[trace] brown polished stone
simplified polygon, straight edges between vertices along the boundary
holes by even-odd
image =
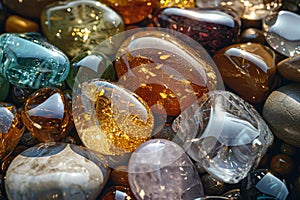
[[[33,93],[25,102],[22,108],[22,119],[27,129],[32,132],[37,139],[41,142],[54,141],[58,141],[67,136],[73,125],[72,121],[72,117],[70,111],[70,107],[63,93],[59,89],[46,87],[39,90]]]
[[[117,185],[129,186],[128,175],[128,170],[127,166],[122,165],[117,167],[111,171],[111,178],[114,184]]]
[[[271,163],[271,170],[272,170],[283,176],[288,175],[292,173],[295,167],[295,165],[293,159],[289,156],[285,154],[278,154],[273,157],[272,156]]]
[[[31,20],[15,15],[12,15],[8,17],[5,24],[5,30],[6,32],[17,33],[34,32],[38,32],[39,30],[39,25],[35,22]]]
[[[263,31],[260,30],[255,28],[248,28],[242,32],[239,38],[239,42],[241,43],[245,43],[250,42],[255,43],[266,44],[266,42]]]
[[[247,43],[243,44],[237,44],[226,47],[222,49],[215,54],[213,58],[217,66],[226,85],[230,88],[245,100],[251,103],[261,103],[267,98],[269,94],[274,81],[276,69],[275,60],[275,55],[273,51],[269,48],[263,45],[255,43]]]
[[[300,54],[294,56],[281,61],[281,62],[277,64],[277,69],[280,75],[284,78],[291,81],[300,82]]]

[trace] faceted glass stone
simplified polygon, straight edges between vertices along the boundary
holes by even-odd
[[[97,1],[87,0],[71,0],[73,1],[60,2],[54,3],[48,6],[41,15],[41,24],[43,32],[50,42],[64,51],[68,55],[71,57],[78,55],[79,53],[94,49],[99,44],[103,41],[110,38],[117,33],[124,31],[124,23],[122,19],[114,10]],[[119,46],[120,41],[114,41],[110,40],[108,45],[113,46]]]
[[[65,80],[69,72],[70,63],[66,55],[48,42],[38,33],[16,34],[9,34],[7,33],[0,36],[0,74],[12,84],[22,88],[26,87],[34,89],[38,89],[46,86],[55,85]]]
[[[296,55],[291,57],[283,60],[277,64],[277,70],[281,76],[288,80],[298,82],[300,82],[300,54],[298,54]]]
[[[34,18],[39,19],[42,11],[44,7],[45,7],[49,4],[58,1],[56,0],[2,0],[3,4],[8,8],[11,10],[12,10],[20,15],[25,16],[23,17]]]
[[[214,64],[205,50],[195,41],[181,33],[170,30],[160,31],[150,28],[147,30],[134,33],[124,41],[117,53],[115,65],[120,84],[137,94],[144,99],[151,108],[154,113],[165,114],[172,116],[177,116],[180,112],[186,108],[199,98],[206,94],[209,90],[214,90],[222,85]]]
[[[249,173],[248,175],[242,182],[241,190],[242,198],[246,200],[261,199],[271,199],[286,200],[289,193],[287,186],[287,183],[282,178],[282,180],[277,177],[266,169],[260,169]]]
[[[281,54],[290,57],[300,53],[300,16],[295,13],[287,11],[281,11],[277,13],[279,14],[274,14],[269,16],[264,19],[264,28],[266,32],[265,37],[269,45],[275,50]]]
[[[194,9],[167,8],[159,13],[154,19],[155,26],[172,29],[183,33],[189,36],[201,44],[208,52],[212,54],[216,52],[216,50],[229,45],[235,40],[240,32],[240,27],[241,23],[239,18],[235,12],[231,10],[227,9]]]
[[[152,139],[140,145],[136,151],[131,156],[128,167],[130,188],[137,199],[193,199],[204,196],[202,184],[197,171],[191,160],[180,146],[170,141],[162,139]]]
[[[69,132],[73,126],[71,112],[70,107],[67,102],[63,93],[59,89],[46,87],[39,90],[35,92],[30,96],[28,97],[23,106],[21,114],[22,116],[22,120],[28,130],[32,132],[37,139],[41,142],[54,141],[58,141],[65,137]]]
[[[283,0],[251,0],[253,1],[245,0],[239,0],[244,4],[243,8],[243,12],[241,16],[243,18],[249,20],[259,20],[263,19],[270,14],[276,12],[281,6],[281,1]]]
[[[39,25],[35,22],[31,20],[15,15],[10,15],[7,19],[5,25],[5,30],[6,32],[17,33],[34,32],[38,32],[39,30]]]
[[[174,130],[185,142],[183,146],[191,157],[202,165],[208,173],[218,179],[228,183],[237,183],[245,177],[252,167],[257,166],[259,162],[273,141],[273,136],[269,128],[255,109],[249,104],[235,94],[225,91],[213,91],[208,94],[207,100],[199,106],[197,103],[190,107],[175,119],[172,126]]]
[[[0,75],[0,92],[1,90],[0,97],[0,102],[4,101],[6,98],[9,92],[10,85],[8,81]]]
[[[150,138],[154,123],[154,118],[148,106],[141,98],[127,90],[115,84],[95,79],[88,82],[84,82],[79,88],[74,88],[73,93],[73,112],[74,122],[80,138],[86,147],[106,155],[122,155],[133,151],[141,144]]]
[[[0,135],[1,139],[0,152],[0,160],[2,161],[12,153],[21,138],[25,128],[21,120],[20,115],[17,110],[17,109],[14,105],[7,103],[0,103]]]
[[[129,0],[102,0],[100,1],[110,6],[117,12],[120,14],[126,24],[131,24],[139,22],[143,20],[149,15],[151,14],[155,5],[155,0],[133,0],[135,1]]]
[[[195,5],[194,0],[158,0],[158,4],[157,2],[159,8],[174,7],[187,8],[191,8],[195,7]]]
[[[266,99],[270,92],[274,81],[276,69],[275,60],[275,53],[269,48],[263,45],[255,43],[246,43],[244,44],[235,44],[224,48],[218,51],[213,57],[214,60],[221,74],[225,84],[234,91],[245,100],[252,103],[261,103]]]
[[[87,81],[95,78],[99,78],[104,79],[110,81],[116,81],[117,79],[115,70],[113,65],[110,59],[105,55],[99,52],[100,53],[92,52],[87,52],[81,54],[77,56],[71,61],[71,65],[69,74],[66,80],[68,85],[72,90],[74,83],[79,84],[85,81]]]
[[[105,160],[89,150],[79,146],[61,143],[43,143],[30,148],[24,151],[15,158],[11,163],[6,174],[5,188],[9,199],[21,200],[44,199],[73,199],[77,200],[88,199],[96,199],[106,183],[109,177],[110,171],[108,167],[103,164]]]
[[[102,194],[101,200],[135,200],[135,198],[131,191],[129,187],[121,186],[112,186],[105,190],[103,196]]]

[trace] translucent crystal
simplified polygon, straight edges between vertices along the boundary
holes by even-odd
[[[170,141],[162,139],[154,139],[146,142],[139,146],[137,150],[132,155],[129,162],[128,169],[129,174],[128,175],[130,187],[137,199],[194,199],[199,197],[203,197],[203,191],[202,184],[197,171],[192,162],[180,146]]]
[[[36,89],[51,85],[56,85],[65,80],[69,72],[70,64],[66,55],[61,51],[49,43],[38,33],[29,33],[27,34],[2,34],[0,37],[0,74],[12,84],[19,87],[26,87]]]
[[[268,43],[273,49],[282,54],[289,57],[293,56],[300,53],[300,16],[295,13],[287,11],[281,11],[277,14],[268,16],[264,20],[264,28],[266,32],[265,37]]]
[[[266,151],[273,141],[273,136],[269,128],[254,108],[242,99],[232,93],[225,91],[214,91],[209,93],[205,102],[199,106],[195,104],[182,113],[173,123],[173,128],[185,143],[184,147],[193,159],[202,164],[206,171],[218,179],[228,183],[237,183],[245,177],[251,168],[256,166]]]

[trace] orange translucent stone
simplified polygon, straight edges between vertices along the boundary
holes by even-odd
[[[7,18],[5,26],[5,31],[8,32],[17,33],[34,32],[38,32],[39,30],[39,25],[35,22],[31,20],[15,15],[12,15]]]
[[[153,0],[133,0],[135,1],[129,0],[102,0],[100,1],[112,7],[115,11],[121,15],[123,19],[125,24],[131,24],[139,22],[143,20],[149,15],[151,14],[155,5],[155,1]]]
[[[14,105],[7,103],[0,103],[0,135],[1,139],[0,152],[0,160],[3,160],[9,156],[13,151],[21,138],[25,128],[22,122],[19,114],[16,107]]]
[[[117,74],[119,78],[119,83],[129,90],[134,92],[144,99],[151,108],[154,113],[163,114],[165,113],[170,116],[174,116],[178,115],[186,108],[209,91],[216,89],[217,76],[208,59],[205,61],[203,54],[196,51],[182,41],[171,34],[153,30],[149,31],[142,31],[134,34],[123,43],[117,54],[117,58],[115,63]]]
[[[70,107],[63,93],[59,89],[55,88],[46,87],[39,90],[32,94],[25,102],[22,109],[21,115],[24,123],[27,129],[33,133],[40,142],[54,141],[58,141],[67,136],[73,125],[72,121],[72,117],[70,111]]]

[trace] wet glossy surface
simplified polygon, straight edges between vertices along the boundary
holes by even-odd
[[[188,8],[193,8],[195,5],[194,0],[158,0],[158,4],[157,2],[159,8],[173,7]]]
[[[277,64],[277,69],[280,75],[284,78],[291,81],[300,82],[300,55],[296,55],[294,56],[283,60]]]
[[[5,25],[5,30],[6,32],[17,33],[34,32],[38,32],[39,30],[39,25],[35,22],[31,20],[15,15],[10,15],[7,19]]]

